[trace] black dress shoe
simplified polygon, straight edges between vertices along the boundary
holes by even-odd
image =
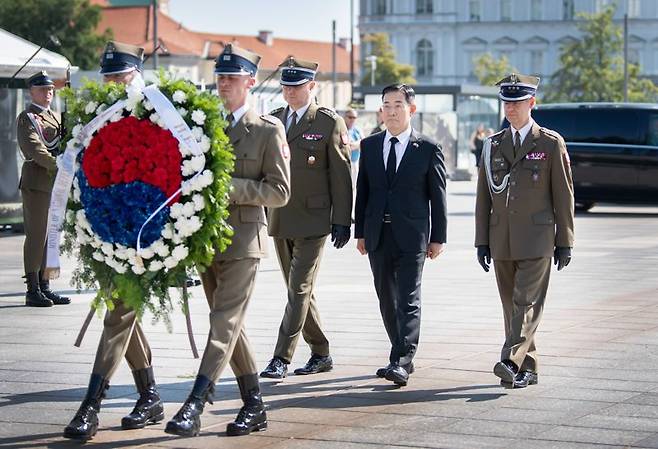
[[[393,363],[388,363],[390,364],[385,367],[379,368],[376,372],[376,376],[380,378],[385,378],[386,374],[386,372],[395,366]],[[408,373],[409,374],[413,374],[415,370],[413,363],[414,362],[411,362],[407,365],[403,366]]]
[[[514,388],[524,388],[530,385],[534,385],[538,383],[538,374],[533,372],[527,371],[520,371],[516,376],[513,384]]]
[[[45,296],[41,291],[39,287],[38,273],[27,273],[25,277],[27,286],[27,289],[25,297],[25,302],[26,306],[33,307],[53,307],[53,301]]]
[[[331,371],[333,367],[333,364],[331,356],[321,356],[316,354],[312,354],[309,360],[304,367],[296,369],[293,374],[300,375],[307,375]]]
[[[396,364],[385,373],[385,379],[390,381],[400,386],[406,386],[408,381],[409,375],[406,369],[402,366]]]
[[[267,366],[260,374],[261,377],[268,378],[281,379],[287,376],[288,367],[288,363],[280,357],[274,356],[270,361]]]
[[[200,416],[202,413],[206,402],[212,404],[212,398],[214,391],[214,383],[209,379],[202,375],[197,375],[193,388],[185,403],[172,419],[167,424],[165,430],[166,433],[182,436],[197,436],[200,431]]]
[[[515,377],[517,373],[517,368],[514,363],[508,360],[498,361],[494,366],[493,373],[503,381],[510,384],[514,382]]]

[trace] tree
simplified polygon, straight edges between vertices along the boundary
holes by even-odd
[[[477,56],[473,59],[474,69],[474,73],[481,85],[492,86],[501,79],[513,72],[519,73],[518,71],[510,65],[508,58],[504,54],[501,58],[496,59],[489,53],[485,53]]]
[[[73,65],[77,65],[82,69],[91,69],[97,67],[101,50],[105,42],[113,36],[109,30],[100,35],[96,33],[96,28],[101,18],[101,6],[91,6],[88,0],[0,0],[0,27],[38,45],[45,44],[45,48],[60,53],[69,59]],[[55,36],[61,41],[61,47],[54,46],[49,40],[50,34]]]
[[[602,101],[617,102],[624,100],[623,45],[622,28],[613,24],[615,5],[610,5],[601,12],[594,14],[582,13],[578,15],[584,20],[578,22],[578,28],[583,34],[581,39],[561,46],[560,67],[551,77],[551,83],[544,98],[544,102],[598,102]],[[651,80],[639,78],[640,69],[638,64],[628,63],[629,78],[628,89],[628,101],[637,101],[654,102],[658,100],[658,89]]]
[[[395,53],[386,33],[374,33],[365,37],[362,42],[371,44],[371,55],[376,56],[375,77],[375,84],[380,85],[385,85],[395,83],[413,84],[417,81],[413,78],[414,67],[410,65],[397,63],[395,57]],[[366,71],[361,83],[364,85],[370,85],[372,69],[370,61],[366,59],[365,64]]]

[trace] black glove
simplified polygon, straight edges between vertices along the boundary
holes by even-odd
[[[490,247],[487,245],[481,245],[477,247],[477,256],[478,262],[481,266],[485,272],[488,272],[490,267],[491,261],[491,256]]]
[[[333,224],[331,232],[331,240],[334,244],[334,247],[340,249],[349,241],[350,237],[350,228],[351,227],[337,224]]]
[[[571,259],[571,248],[567,247],[556,247],[554,251],[554,264],[557,265],[557,270],[560,271],[570,263]]]

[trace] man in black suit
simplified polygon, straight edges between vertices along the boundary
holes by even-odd
[[[427,257],[434,259],[442,253],[446,239],[447,222],[446,205],[446,181],[444,159],[440,146],[415,131],[410,124],[411,116],[416,112],[415,94],[412,88],[402,83],[384,87],[382,113],[387,132],[369,136],[361,141],[361,159],[357,184],[355,215],[355,236],[359,253],[368,254],[383,321],[391,343],[391,348],[388,367],[377,369],[377,375],[402,386],[406,385],[410,374],[414,371],[413,360],[418,344],[420,328],[420,288],[424,263]]]

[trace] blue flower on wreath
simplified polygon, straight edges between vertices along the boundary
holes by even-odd
[[[138,181],[99,188],[90,187],[83,172],[79,170],[77,175],[81,193],[80,199],[91,227],[101,240],[130,247],[136,247],[139,230],[149,217],[167,198],[161,190],[151,185]],[[142,247],[147,247],[160,238],[162,230],[169,217],[169,207],[166,206],[147,224],[142,232],[140,243]]]

